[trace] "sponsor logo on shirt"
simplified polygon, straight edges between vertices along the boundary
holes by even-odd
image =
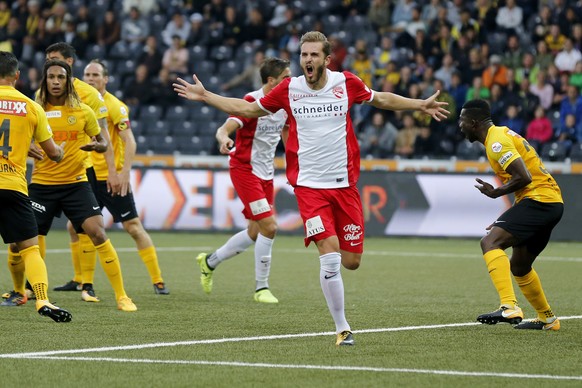
[[[499,158],[499,164],[502,166],[514,155],[513,152],[509,151],[503,155]]]
[[[295,93],[290,93],[290,97],[293,101],[297,101],[304,98],[309,97],[316,97],[316,95],[315,94],[305,93],[301,94]]]
[[[305,105],[293,108],[293,115],[297,117],[304,116],[315,117],[322,116],[343,115],[344,104],[329,104],[312,106],[305,106]]]
[[[496,142],[492,144],[491,148],[493,152],[498,153],[502,150],[502,146],[501,143],[497,142]]]
[[[27,113],[26,106],[26,102],[24,101],[4,100],[0,100],[0,113],[5,114],[21,116],[25,116]]]
[[[46,112],[46,117],[49,118],[60,118],[62,116],[62,112],[59,110],[55,110],[57,111],[52,111]]]

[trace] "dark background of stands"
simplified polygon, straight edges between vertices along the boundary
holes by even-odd
[[[21,60],[22,77],[17,87],[30,96],[38,86],[38,72],[44,62],[44,49],[54,42],[66,40],[76,48],[78,56],[73,73],[81,79],[85,65],[93,58],[105,59],[110,75],[108,90],[130,105],[132,125],[140,154],[176,154],[201,155],[218,154],[213,134],[228,116],[201,103],[190,103],[177,97],[170,86],[177,75],[189,78],[195,72],[208,89],[229,96],[239,97],[257,88],[252,76],[233,83],[234,77],[253,67],[257,50],[268,56],[281,56],[291,60],[293,74],[300,75],[298,40],[305,31],[320,30],[334,42],[331,69],[353,71],[375,90],[391,91],[405,96],[426,98],[437,88],[443,88],[441,98],[451,102],[451,119],[440,124],[415,115],[411,151],[401,151],[389,145],[383,148],[373,142],[361,157],[450,158],[476,160],[485,156],[482,147],[467,142],[460,136],[457,125],[458,112],[476,78],[481,77],[495,55],[499,57],[502,65],[517,77],[535,80],[533,72],[548,72],[545,83],[552,88],[552,100],[543,112],[551,127],[551,135],[542,141],[531,136],[530,143],[549,161],[582,161],[582,99],[579,94],[582,83],[582,65],[568,70],[557,68],[556,58],[563,50],[568,37],[578,53],[582,46],[582,10],[580,2],[565,0],[534,1],[522,0],[433,1],[427,0],[330,0],[308,1],[274,0],[194,0],[188,1],[86,0],[0,0],[0,49],[13,51]],[[490,100],[496,124],[506,124],[528,138],[527,127],[534,119],[535,107],[543,101],[520,82],[502,81],[499,94],[493,85],[479,91],[480,95]],[[374,108],[359,105],[352,112],[359,138],[364,142],[386,130],[385,125],[395,128],[388,142],[400,142],[394,138],[403,132],[403,113],[382,112],[384,123],[376,132],[369,129]],[[161,63],[175,34],[187,55],[186,68],[173,68]],[[499,20],[497,15],[515,11],[512,3],[521,10],[522,20],[510,27]],[[135,85],[138,65],[146,65],[148,73],[143,84]],[[563,108],[569,85],[574,85],[578,94],[571,99],[570,107]],[[525,53],[533,54],[535,68],[523,67],[522,62]],[[147,37],[154,43],[153,55],[144,55]],[[461,79],[460,85],[449,85],[453,73]],[[516,106],[517,117],[509,117],[507,107]],[[548,54],[539,51],[539,41],[548,45]],[[572,113],[575,122],[565,125],[566,113]],[[450,54],[453,68],[448,67],[445,58]],[[130,17],[132,13],[138,15],[133,23]],[[180,17],[186,27],[179,29]],[[471,62],[471,51],[478,57]],[[114,21],[104,24],[111,15]],[[420,136],[423,127],[429,128]]]

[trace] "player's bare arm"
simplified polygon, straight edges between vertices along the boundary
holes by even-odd
[[[234,145],[234,141],[229,136],[239,128],[239,124],[234,120],[227,120],[224,124],[218,128],[215,136],[218,143],[219,150],[221,154],[228,154]]]
[[[448,104],[447,102],[441,102],[436,100],[441,91],[437,91],[431,96],[425,100],[408,98],[389,92],[375,92],[374,97],[370,104],[380,109],[397,111],[404,110],[417,110],[429,115],[436,120],[440,121],[447,118],[451,113],[445,108]]]
[[[114,152],[112,147],[107,147],[104,153],[104,158],[106,162],[108,169],[107,184],[108,192],[114,195],[119,195],[121,188],[121,184],[117,172],[115,162]],[[111,144],[110,136],[108,129],[107,118],[99,118],[98,121],[99,126],[101,129],[101,133],[107,144]]]
[[[65,142],[58,145],[54,142],[53,138],[50,138],[45,141],[38,143],[44,152],[48,157],[50,159],[58,163],[63,159],[64,155],[64,150]],[[33,147],[38,148],[32,143],[31,148]],[[42,160],[42,157],[39,159],[38,157],[37,159]],[[30,149],[29,154],[30,156]],[[42,156],[42,152],[41,155]]]
[[[496,188],[477,177],[476,180],[479,184],[474,186],[483,194],[491,198],[496,198],[519,190],[525,187],[532,182],[532,178],[530,172],[528,171],[522,158],[517,158],[506,168],[506,172],[511,175],[511,179],[503,185]]]
[[[104,153],[108,147],[108,143],[102,135],[101,133],[100,133],[93,137],[91,142],[80,147],[81,150],[86,151],[88,152],[93,151],[100,153]]]
[[[125,196],[131,191],[130,180],[130,173],[133,161],[135,157],[137,147],[134,135],[130,128],[124,129],[126,130],[119,131],[120,138],[124,141],[124,163],[121,172],[118,174],[121,187],[120,190],[120,195]]]
[[[27,155],[32,158],[38,160],[43,160],[44,158],[44,154],[42,149],[38,147],[35,143],[31,143]]]
[[[194,83],[190,83],[181,78],[177,78],[176,82],[173,85],[174,90],[182,97],[192,101],[197,101],[204,102],[220,110],[232,115],[241,116],[249,118],[254,118],[267,115],[268,113],[261,109],[255,101],[251,103],[243,99],[226,97],[215,94],[206,90],[194,73],[193,77]]]

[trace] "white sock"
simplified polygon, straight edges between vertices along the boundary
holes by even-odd
[[[249,237],[247,229],[245,229],[234,235],[222,246],[219,248],[207,258],[207,264],[214,270],[221,262],[226,260],[245,251],[254,241]]]
[[[256,290],[270,287],[268,284],[268,279],[270,271],[271,263],[272,248],[274,240],[266,237],[259,233],[255,245],[255,268]]]
[[[341,264],[341,254],[337,252],[320,255],[320,284],[330,312],[336,326],[336,332],[352,331],[345,317],[344,300],[344,288],[340,270]]]

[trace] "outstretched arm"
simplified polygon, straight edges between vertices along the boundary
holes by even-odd
[[[221,154],[225,154],[225,155],[229,154],[231,149],[234,145],[234,141],[230,137],[231,134],[236,131],[239,127],[238,123],[233,120],[227,120],[222,126],[218,128],[215,136],[218,143],[219,149]]]
[[[418,110],[433,117],[435,120],[440,121],[445,118],[451,113],[444,108],[449,103],[436,101],[440,91],[437,91],[430,97],[424,100],[407,98],[390,92],[375,92],[374,97],[370,104],[380,109],[397,111],[402,110]]]
[[[249,118],[254,118],[267,115],[268,113],[261,109],[256,102],[250,103],[243,99],[224,97],[208,91],[204,87],[197,77],[193,75],[194,84],[190,83],[181,78],[177,78],[176,82],[173,85],[174,90],[182,97],[192,101],[199,101],[204,102],[231,115],[241,116]]]

